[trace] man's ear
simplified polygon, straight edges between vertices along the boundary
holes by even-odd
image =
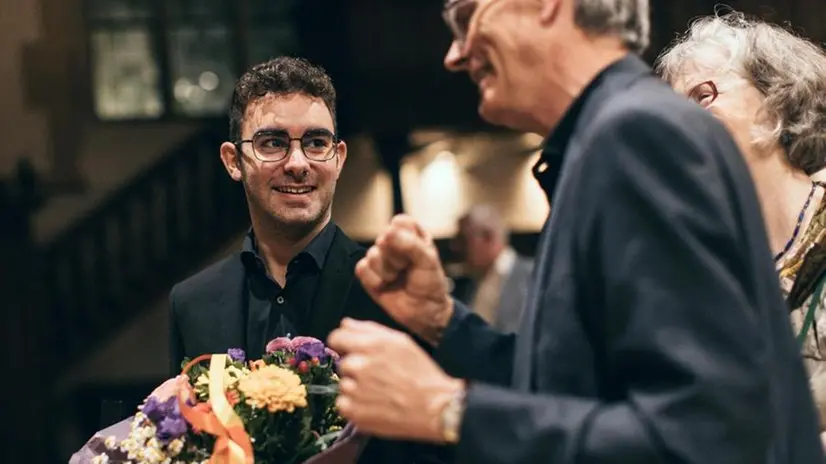
[[[541,4],[540,11],[540,21],[542,25],[547,25],[553,22],[556,18],[559,13],[561,4],[561,0],[540,0]]]
[[[242,154],[236,149],[236,145],[230,142],[223,142],[220,148],[220,154],[221,160],[226,170],[232,179],[236,181],[242,181],[242,176],[241,163],[243,162],[241,159]]]
[[[347,157],[347,144],[343,141],[339,141],[337,147],[337,153],[335,159],[337,171],[336,176],[337,180],[343,168]]]

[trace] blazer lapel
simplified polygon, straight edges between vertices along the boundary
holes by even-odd
[[[240,254],[236,254],[228,260],[227,264],[215,276],[215,280],[207,286],[206,290],[199,299],[192,303],[197,307],[203,307],[198,312],[204,315],[200,321],[204,346],[212,347],[210,353],[219,350],[223,351],[232,347],[244,348],[246,337],[245,273],[240,258]]]
[[[331,331],[338,326],[344,314],[347,300],[354,277],[355,264],[360,257],[360,247],[346,236],[340,229],[336,227],[336,232],[326,258],[324,267],[321,271],[317,288],[317,292],[311,307],[311,314],[309,326],[309,335],[325,341]]]
[[[271,308],[271,303],[262,289],[254,288],[255,284],[254,279],[248,279],[245,273],[243,289],[244,313],[242,332],[246,341],[245,345],[245,349],[248,359],[259,359],[264,353],[267,341],[266,336]]]
[[[537,315],[541,308],[543,294],[542,283],[546,281],[546,277],[540,268],[534,272],[531,284],[528,288],[526,299],[522,309],[523,313],[519,331],[516,339],[515,358],[521,361],[514,363],[514,368],[512,380],[512,385],[521,390],[530,390],[534,373],[533,368],[538,324],[537,323]],[[552,221],[550,216],[543,226],[537,248],[537,256],[549,256],[551,241],[549,236],[552,232]],[[549,272],[545,268],[545,273]]]

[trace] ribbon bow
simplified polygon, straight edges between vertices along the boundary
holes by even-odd
[[[190,400],[195,404],[195,396],[191,386],[187,382],[187,387],[180,389],[178,396],[179,407],[184,418],[193,426],[216,437],[216,442],[208,464],[254,464],[254,457],[250,437],[246,432],[242,421],[237,415],[226,398],[224,391],[224,373],[228,356],[224,354],[201,355],[194,359],[184,367],[182,374],[186,375],[193,366],[206,359],[210,359],[209,376],[209,401],[212,411],[205,412],[189,405]]]

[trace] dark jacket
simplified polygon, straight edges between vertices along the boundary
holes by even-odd
[[[531,258],[517,255],[512,268],[502,283],[502,289],[500,293],[495,312],[495,319],[492,326],[502,332],[509,333],[518,331],[521,323],[522,313],[529,286],[534,263]],[[473,279],[460,277],[454,280],[453,296],[466,305],[470,306],[478,290],[479,282]]]
[[[451,372],[471,380],[457,453],[458,463],[488,464],[581,463],[805,464],[824,462],[811,394],[777,281],[756,192],[741,154],[725,128],[708,112],[675,93],[634,56],[629,56],[604,70],[575,102],[548,140],[534,173],[554,206],[541,234],[534,273],[520,332],[509,336],[495,333],[459,305],[435,357]]]
[[[205,269],[175,286],[170,293],[170,375],[180,374],[180,365],[184,357],[192,358],[201,354],[224,353],[230,348],[242,348],[249,353],[262,353],[267,340],[246,340],[248,311],[257,311],[249,307],[246,271],[239,252]],[[297,335],[310,336],[325,341],[331,331],[337,327],[343,317],[375,321],[397,329],[399,328],[379,306],[367,295],[354,274],[355,263],[364,256],[366,250],[350,239],[337,227],[319,278],[316,295],[312,304],[309,331]],[[439,453],[447,453],[447,448],[426,447],[414,444],[371,439],[359,462],[391,462],[396,463],[439,462],[443,459]]]

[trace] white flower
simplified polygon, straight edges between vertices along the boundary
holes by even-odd
[[[144,426],[140,431],[140,439],[143,441],[154,439],[156,434],[156,429],[154,425]]]
[[[109,458],[107,454],[102,454],[92,458],[91,463],[92,464],[106,464],[109,462]]]
[[[151,464],[160,464],[164,457],[160,451],[155,448],[150,447],[143,450],[143,458]]]
[[[109,450],[114,450],[117,446],[117,440],[115,436],[110,436],[105,439],[104,443],[105,447]]]
[[[153,436],[146,444],[147,447],[152,449],[159,450],[160,450],[161,446],[160,442]]]
[[[228,366],[224,371],[224,378],[223,385],[225,389],[230,387],[236,384],[240,378],[244,377],[249,371],[248,369],[240,369],[235,366]],[[196,379],[195,386],[200,387],[207,387],[210,381],[208,374],[202,374]]]
[[[132,435],[125,440],[121,444],[120,449],[127,454],[128,459],[133,460],[137,459],[142,446],[141,444],[143,440],[142,439],[139,443]]]
[[[128,437],[120,443],[120,450],[128,454],[130,459],[134,459],[136,455],[137,451],[140,447],[140,444],[136,441],[134,437],[130,435],[129,437]]]
[[[130,424],[131,430],[134,431],[142,427],[144,423],[146,418],[141,412],[137,412],[133,420]]]
[[[181,439],[174,439],[168,444],[167,448],[169,452],[172,456],[176,456],[183,450],[184,444]]]

